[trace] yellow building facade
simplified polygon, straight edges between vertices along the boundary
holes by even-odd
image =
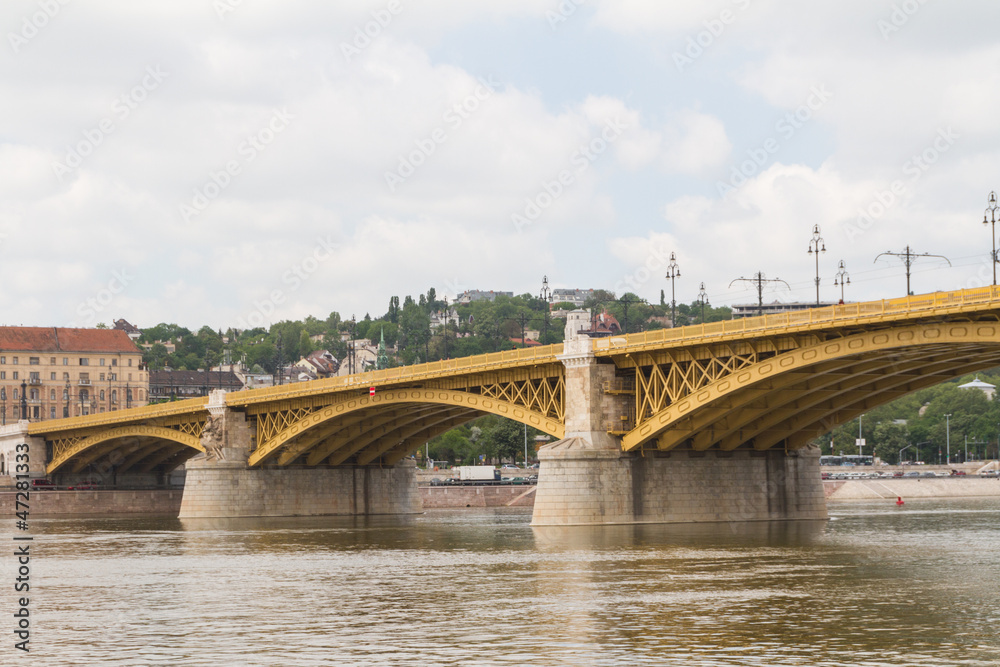
[[[0,423],[4,424],[22,419],[36,421],[107,412],[146,405],[148,401],[149,375],[142,363],[142,353],[124,331],[109,329],[87,329],[43,327],[0,327]]]

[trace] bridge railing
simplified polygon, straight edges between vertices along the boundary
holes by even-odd
[[[187,414],[201,410],[207,410],[208,397],[200,397],[175,401],[160,403],[126,409],[72,417],[33,422],[29,426],[29,434],[41,434],[71,429],[95,427],[125,422],[131,419],[149,419],[173,416],[180,414]]]
[[[938,310],[986,305],[993,303],[1000,305],[1000,286],[988,286],[979,288],[924,294],[885,300],[853,303],[768,315],[644,332],[594,340],[594,351],[609,351],[672,341],[680,342],[750,332],[758,332],[770,329],[786,329],[790,327],[835,324],[876,320],[900,315],[911,314],[919,315]]]
[[[497,369],[532,361],[539,363],[554,362],[563,349],[561,344],[524,348],[374,371],[307,382],[237,392],[227,395],[227,405],[244,405],[257,402],[296,397],[331,390],[368,387],[433,378],[462,371],[469,372]]]

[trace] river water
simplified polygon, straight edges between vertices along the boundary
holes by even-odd
[[[0,647],[1,665],[1000,665],[1000,499],[912,501],[899,509],[888,502],[832,504],[830,522],[533,529],[524,510],[435,511],[409,518],[303,518],[272,520],[185,520],[158,518],[55,519],[33,521],[30,655],[14,651],[11,633]],[[14,559],[4,558],[4,615],[12,631]]]

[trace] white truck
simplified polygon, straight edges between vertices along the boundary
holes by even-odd
[[[491,466],[459,466],[459,480],[462,482],[470,482],[495,481],[501,479],[500,471]]]

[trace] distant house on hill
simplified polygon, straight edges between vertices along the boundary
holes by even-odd
[[[133,342],[138,339],[142,334],[141,330],[136,327],[124,319],[119,319],[114,321],[113,329],[124,331]]]
[[[995,385],[981,381],[977,376],[975,380],[959,386],[959,388],[966,389],[977,389],[981,391],[985,394],[987,399],[992,401],[996,389]]]

